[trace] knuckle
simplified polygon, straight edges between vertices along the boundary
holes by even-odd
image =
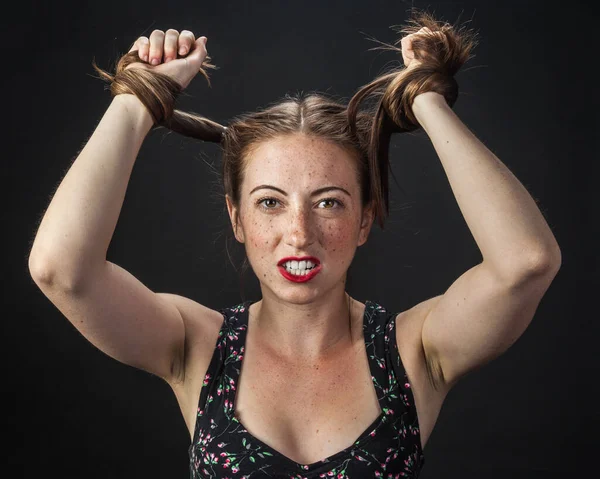
[[[181,32],[181,36],[186,36],[194,38],[194,33],[189,30],[182,30]]]

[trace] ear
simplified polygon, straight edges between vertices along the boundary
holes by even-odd
[[[374,209],[372,203],[370,203],[364,207],[361,220],[361,226],[360,226],[358,246],[362,246],[366,242],[372,226],[374,218]]]
[[[226,195],[226,203],[228,211],[235,237],[240,243],[244,243],[244,237],[243,228],[239,220],[239,211],[237,207],[233,203],[229,195]]]

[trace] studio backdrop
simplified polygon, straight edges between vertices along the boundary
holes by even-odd
[[[111,102],[111,95],[92,67],[92,62],[109,71],[138,37],[159,29],[187,29],[208,38],[207,50],[217,69],[209,71],[210,85],[199,74],[178,100],[178,109],[195,112],[225,125],[236,115],[263,108],[289,94],[321,92],[344,101],[386,69],[401,66],[402,58],[392,52],[372,49],[382,42],[395,43],[412,6],[428,10],[441,20],[463,23],[479,33],[474,55],[456,75],[460,93],[453,110],[480,140],[503,161],[533,196],[561,247],[562,266],[525,333],[502,356],[463,378],[448,395],[424,451],[423,479],[515,479],[580,478],[598,446],[598,308],[594,300],[598,286],[598,200],[595,186],[598,176],[598,89],[590,75],[599,50],[591,19],[597,14],[585,1],[554,5],[540,1],[439,1],[431,3],[375,0],[309,1],[138,2],[23,2],[12,16],[4,15],[4,141],[10,149],[3,156],[5,265],[3,331],[4,460],[13,466],[10,477],[115,478],[187,478],[189,435],[172,391],[163,380],[111,359],[88,342],[32,282],[27,259],[40,220],[54,192]],[[137,158],[107,258],[132,273],[153,291],[180,294],[214,309],[260,298],[259,284],[251,269],[241,270],[245,251],[232,238],[221,182],[220,147],[157,128],[150,131]],[[462,216],[436,152],[426,134],[421,130],[391,137],[390,213],[384,229],[374,225],[366,245],[359,247],[349,272],[348,292],[359,301],[372,300],[400,312],[445,291],[457,277],[481,261],[481,254]]]

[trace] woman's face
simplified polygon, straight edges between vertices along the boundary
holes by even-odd
[[[335,288],[345,289],[346,273],[357,248],[366,241],[373,219],[370,209],[362,209],[360,188],[354,158],[345,150],[329,141],[300,134],[281,136],[261,143],[246,159],[246,165],[241,189],[239,211],[227,197],[228,209],[237,240],[244,243],[248,259],[261,284],[263,296],[270,292],[282,300],[297,303],[309,302],[318,298]]]

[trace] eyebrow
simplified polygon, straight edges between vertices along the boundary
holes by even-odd
[[[326,192],[337,190],[342,192],[351,197],[351,194],[345,189],[340,187],[334,186],[326,186],[321,188],[317,189],[312,192],[311,196],[316,196]],[[250,194],[252,194],[256,191],[262,189],[270,189],[278,192],[287,197],[287,193],[283,190],[274,186],[263,184],[265,185],[260,185],[256,187],[251,190]]]

